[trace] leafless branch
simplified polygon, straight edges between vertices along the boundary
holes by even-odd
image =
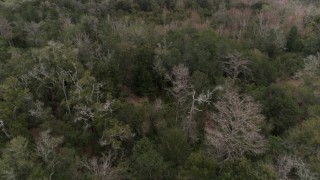
[[[279,179],[282,180],[287,180],[291,179],[289,177],[290,174],[293,170],[294,169],[296,170],[296,174],[300,179],[307,180],[315,180],[317,179],[315,175],[310,171],[305,163],[299,158],[295,156],[290,156],[284,155],[286,156],[280,156],[277,161],[276,170]]]
[[[1,127],[4,134],[5,134],[7,138],[8,138],[12,137],[10,135],[5,128],[3,120],[0,120],[0,129]]]
[[[261,154],[266,150],[266,141],[263,136],[259,134],[260,130],[259,127],[264,118],[261,114],[261,109],[259,104],[254,101],[252,97],[244,95],[240,96],[237,92],[231,91],[227,91],[219,101],[213,104],[217,111],[211,114],[211,120],[207,122],[205,127],[207,143],[208,143],[209,147],[213,147],[213,150],[218,156],[223,157],[227,159],[232,158],[237,158],[242,156],[246,153]],[[212,149],[209,148],[210,152]]]
[[[229,75],[233,82],[235,82],[236,78],[242,73],[246,75],[247,75],[250,73],[250,69],[248,68],[249,62],[249,61],[242,56],[242,54],[236,52],[232,54],[230,54],[226,57],[226,61],[224,62],[225,66],[224,71]]]
[[[114,166],[114,155],[111,153],[106,154],[108,155],[103,154],[102,157],[94,157],[88,160],[82,162],[82,166],[87,170],[96,178],[100,180],[106,180],[121,179],[124,170],[122,167],[118,166]]]

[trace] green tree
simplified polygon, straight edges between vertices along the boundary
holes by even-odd
[[[320,126],[320,121],[319,117],[314,117],[314,118],[304,121],[301,125],[290,130],[289,130],[287,138],[286,138],[290,148],[288,151],[292,151],[292,153],[298,155],[298,156],[303,158],[303,160],[309,164],[311,170],[319,175],[320,171],[320,151],[318,147],[320,143],[320,134],[319,130]]]
[[[195,153],[191,153],[184,165],[179,172],[178,176],[177,174],[177,179],[201,179],[205,180],[216,179],[217,177],[217,162],[213,159],[207,157],[207,155],[202,152],[193,152]]]
[[[275,82],[277,77],[276,68],[272,62],[268,59],[268,57],[259,51],[254,51],[248,55],[249,57],[247,58],[251,60],[250,62],[249,69],[250,67],[252,73],[252,77],[251,82],[257,85],[258,86],[267,86],[271,83]]]
[[[256,89],[255,95],[258,100],[262,103],[263,107],[263,114],[265,115],[268,122],[272,127],[272,133],[275,135],[279,135],[283,133],[291,127],[295,126],[298,123],[302,116],[302,113],[299,107],[298,103],[294,98],[289,96],[286,92],[286,90],[278,85],[273,84],[266,88],[262,88]]]
[[[81,163],[80,158],[76,150],[71,148],[64,147],[60,147],[59,152],[58,152],[56,157],[57,162],[59,162],[55,168],[55,170],[54,177],[57,179],[81,179],[81,175],[83,174],[79,174],[79,168],[83,168],[81,167],[79,167]]]
[[[139,6],[141,11],[145,11],[147,12],[152,11],[154,7],[156,4],[154,0],[135,0],[136,2]]]
[[[131,83],[131,89],[133,89],[137,95],[148,95],[153,94],[155,93],[157,89],[155,79],[155,73],[152,71],[153,67],[152,61],[153,59],[153,54],[146,45],[137,52],[136,58],[135,56],[134,61],[133,65],[134,65],[132,74],[133,80]]]
[[[133,171],[133,175],[138,179],[161,179],[165,178],[169,175],[168,174],[167,170],[168,166],[164,161],[161,155],[156,151],[154,146],[150,140],[145,137],[136,143],[133,149],[133,153],[131,157],[131,167]]]
[[[276,175],[272,168],[268,167],[268,165],[264,162],[252,162],[249,160],[245,158],[240,158],[242,159],[228,161],[224,163],[221,173],[220,178],[224,180],[245,180],[249,179],[256,180],[270,179],[275,180],[277,179]]]
[[[159,149],[165,160],[173,162],[175,166],[181,165],[186,161],[189,155],[191,150],[187,140],[187,138],[185,134],[182,130],[175,128],[171,128],[173,129],[168,129],[163,132],[160,140],[161,142]]]
[[[32,170],[34,163],[31,158],[32,156],[28,146],[28,141],[25,137],[17,136],[7,143],[6,148],[5,146],[2,150],[2,155],[0,161],[0,175],[1,179],[25,179],[29,175]]]
[[[8,52],[9,48],[7,46],[6,48],[6,43],[4,39],[4,37],[3,39],[0,35],[0,63],[2,67],[3,65],[3,64],[6,60],[10,58],[10,54]],[[0,72],[0,77],[2,77],[3,72],[1,72],[5,70],[3,68]]]
[[[286,45],[287,51],[291,52],[295,52],[300,51],[303,49],[303,44],[299,36],[298,30],[296,26],[292,26],[287,36],[287,40]]]
[[[193,87],[196,92],[200,92],[210,90],[211,87],[212,89],[211,85],[208,75],[204,73],[197,70],[195,71],[194,71],[190,78],[190,82],[193,86]]]
[[[274,59],[273,61],[274,67],[275,65],[276,72],[275,72],[278,78],[284,77],[282,78],[288,78],[294,76],[303,66],[303,59],[301,56],[301,55],[291,53],[287,53],[282,55],[281,55]]]
[[[30,117],[28,112],[32,104],[32,95],[28,89],[22,87],[19,82],[17,78],[13,77],[8,77],[0,86],[0,98],[2,99],[0,102],[0,120],[2,120],[6,128],[8,133],[12,136],[22,135],[29,136],[30,133],[27,128],[33,125]]]

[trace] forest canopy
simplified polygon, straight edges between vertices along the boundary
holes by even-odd
[[[0,0],[0,179],[208,179],[320,179],[320,2],[313,0],[49,0]]]

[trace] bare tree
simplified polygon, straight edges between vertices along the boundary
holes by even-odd
[[[51,157],[54,153],[55,148],[59,146],[63,141],[63,137],[59,137],[55,138],[56,137],[51,137],[50,132],[51,132],[50,130],[46,130],[46,131],[40,133],[40,136],[37,142],[36,151],[39,157],[40,156],[46,162],[48,163],[52,157]]]
[[[189,85],[189,70],[185,65],[181,64],[178,65],[173,67],[171,74],[172,75],[166,74],[166,79],[170,81],[172,84],[172,88],[169,90],[172,95],[180,101],[182,101],[182,97],[190,86]]]
[[[183,130],[185,131],[190,142],[195,142],[198,140],[197,131],[197,123],[194,119],[194,114],[195,116],[197,112],[201,112],[202,110],[197,107],[203,104],[209,104],[211,103],[211,99],[213,95],[214,92],[218,90],[221,90],[222,88],[223,87],[219,86],[214,89],[215,90],[209,91],[205,92],[207,93],[202,93],[197,96],[196,95],[196,91],[194,90],[192,90],[191,99],[191,104],[189,109],[188,114],[185,120],[182,124]]]
[[[196,142],[197,138],[197,124],[194,120],[193,117],[196,112],[200,111],[196,106],[197,100],[196,91],[192,89],[192,85],[190,85],[189,80],[189,70],[184,64],[180,64],[173,67],[171,74],[166,74],[165,77],[173,86],[169,89],[170,94],[175,98],[176,102],[176,124],[181,125],[188,138],[192,142]],[[209,97],[203,101],[208,101],[211,97],[212,93],[208,93]],[[190,105],[190,109],[188,109],[189,107]],[[190,103],[191,98],[191,105]]]
[[[68,111],[69,115],[71,113],[71,109],[68,98],[67,92],[67,88],[65,84],[66,84],[66,80],[68,77],[69,73],[65,70],[62,68],[58,66],[57,66],[60,70],[61,71],[56,71],[56,72],[58,79],[59,82],[64,95],[66,104],[67,106]]]
[[[221,157],[228,159],[242,157],[245,153],[260,154],[266,150],[266,141],[263,136],[259,132],[259,127],[264,119],[263,115],[260,114],[261,110],[260,105],[254,101],[252,97],[244,95],[239,95],[238,92],[227,90],[220,100],[213,105],[217,111],[211,114],[211,119],[206,124],[205,130],[207,143],[209,147],[209,151],[212,151]]]
[[[173,67],[171,74],[166,74],[165,77],[172,85],[172,86],[169,90],[170,94],[175,98],[176,102],[176,122],[178,125],[178,119],[180,118],[181,110],[186,109],[182,107],[184,106],[184,104],[188,98],[190,94],[191,87],[189,83],[189,70],[185,65],[181,64],[178,65]]]
[[[109,153],[108,155],[103,154],[103,156],[101,157],[94,157],[88,160],[82,162],[82,166],[86,168],[94,177],[100,180],[113,180],[122,179],[123,174],[125,169],[125,167],[118,165],[120,166],[114,166],[114,162],[115,158],[113,154]]]
[[[236,52],[232,54],[230,54],[227,56],[226,57],[226,61],[224,62],[225,66],[224,70],[229,76],[234,84],[239,75],[242,73],[246,76],[250,74],[250,69],[248,68],[249,62],[248,60],[243,57],[240,53]]]
[[[36,101],[34,104],[34,108],[33,108],[29,110],[29,114],[33,117],[41,119],[44,119],[50,117],[50,109],[45,107],[44,103],[40,101]]]
[[[40,136],[36,143],[37,144],[36,148],[36,152],[38,156],[40,156],[43,160],[48,166],[51,170],[50,174],[49,179],[52,179],[52,177],[55,171],[55,166],[59,163],[54,155],[55,154],[55,150],[63,141],[63,137],[52,137],[50,134],[51,131],[50,130],[46,130],[46,131],[40,133]]]
[[[183,124],[183,130],[186,132],[188,139],[194,142],[197,140],[197,132],[196,134],[197,128],[197,124],[193,119],[193,115],[194,117],[195,113],[201,111],[196,105],[196,103],[198,100],[199,99],[195,96],[196,94],[195,90],[193,90],[192,96],[192,100],[190,109],[186,118],[186,122],[184,123]],[[208,92],[208,96],[206,98],[205,96],[204,102],[208,103],[210,102],[209,100],[211,97],[212,93],[210,92]],[[201,102],[202,104],[202,101]]]
[[[4,123],[1,119],[0,122],[0,127],[5,135],[6,135],[7,139],[8,138],[12,137],[10,135],[5,128]]]
[[[76,115],[74,121],[75,122],[84,122],[85,124],[85,126],[83,127],[85,130],[89,128],[91,125],[91,121],[94,121],[95,113],[93,109],[84,104],[79,104],[74,107],[76,111]]]
[[[320,87],[320,83],[319,79],[320,75],[320,53],[316,54],[318,55],[311,55],[304,59],[304,68],[295,75],[295,78],[300,79],[298,78],[303,78],[306,82],[310,84],[314,90],[314,95],[318,97],[320,97],[320,91],[318,91],[319,87]]]
[[[318,55],[311,55],[304,59],[304,69],[298,73],[298,76],[305,76],[307,78],[313,78],[315,76],[319,76],[320,62],[320,53],[316,54]]]
[[[198,140],[198,132],[197,123],[194,118],[195,114],[202,111],[199,106],[203,104],[209,104],[211,103],[210,99],[212,98],[214,92],[223,88],[220,86],[216,87],[214,90],[200,93],[198,94],[194,89],[192,85],[189,81],[189,68],[182,64],[178,64],[180,65],[174,66],[170,74],[165,74],[165,78],[172,84],[172,87],[168,90],[173,97],[175,98],[176,102],[176,121],[177,125],[181,126],[188,138],[189,142],[194,143]]]
[[[292,159],[287,157],[288,156],[282,156],[277,160],[277,164],[275,168],[275,169],[278,175],[278,178],[281,180],[285,180],[290,179],[287,177],[288,175],[291,171],[294,166],[294,163]]]
[[[289,176],[291,172],[295,169],[295,172],[297,176],[301,179],[306,180],[315,180],[317,179],[315,175],[310,171],[305,163],[299,158],[295,156],[290,156],[284,155],[286,156],[280,156],[277,161],[277,164],[275,168],[276,171],[280,180],[288,180],[290,179]]]

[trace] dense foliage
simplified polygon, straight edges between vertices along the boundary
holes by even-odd
[[[0,179],[298,179],[318,179],[320,174],[320,3],[311,0],[74,0],[0,0]]]

